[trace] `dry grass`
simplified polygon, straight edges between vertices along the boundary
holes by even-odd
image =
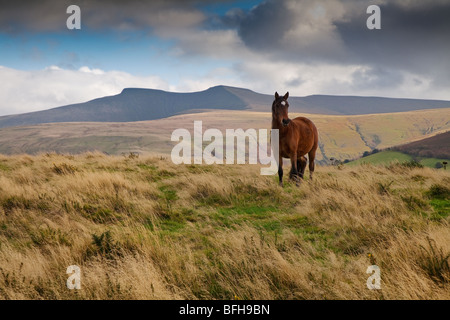
[[[369,166],[346,168],[318,167],[314,181],[304,181],[300,187],[288,183],[283,189],[277,185],[277,178],[261,176],[257,166],[175,166],[167,159],[160,157],[109,157],[96,152],[75,156],[48,154],[33,156],[0,156],[0,299],[231,299],[236,296],[242,299],[450,299],[450,282],[449,173],[426,168],[409,168],[393,165],[388,168]],[[82,290],[67,290],[65,269],[70,265],[79,265],[82,272]],[[368,290],[366,268],[375,263],[381,268],[382,290]]]

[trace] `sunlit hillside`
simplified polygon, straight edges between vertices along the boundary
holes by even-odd
[[[235,111],[212,111],[207,112],[179,115],[159,120],[115,123],[97,122],[41,124],[35,126],[6,128],[0,129],[0,153],[10,154],[23,153],[35,154],[41,152],[79,153],[96,150],[115,155],[132,152],[143,154],[170,154],[175,143],[170,140],[173,129],[186,128],[193,134],[194,121],[202,120],[204,129],[216,128],[225,133],[226,129],[250,128],[259,129],[269,129],[271,125],[271,114],[267,112]],[[314,121],[319,131],[320,138],[317,161],[328,164],[328,159],[333,158],[341,160],[358,158],[366,151],[370,151],[375,148],[381,149],[398,145],[450,130],[450,124],[447,116],[450,109],[434,109],[395,113],[349,116],[341,116],[291,113],[289,117],[305,116]]]

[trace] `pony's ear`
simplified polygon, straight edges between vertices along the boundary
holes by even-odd
[[[284,100],[287,100],[289,96],[289,92],[288,92],[284,95],[283,99],[284,97]]]
[[[279,95],[278,92],[275,92],[275,99],[279,99]]]

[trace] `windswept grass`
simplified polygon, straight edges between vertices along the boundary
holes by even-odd
[[[317,167],[314,181],[305,180],[300,187],[287,183],[283,189],[277,185],[277,177],[260,176],[258,166],[218,166],[174,165],[164,157],[106,156],[98,152],[74,156],[48,154],[36,156],[0,156],[0,299],[232,299],[236,297],[243,299],[450,299],[450,258],[449,197],[450,173],[442,170],[394,165],[383,167],[364,165],[352,167]],[[68,290],[66,268],[71,265],[79,265],[82,273],[81,290]],[[368,290],[366,268],[375,263],[381,268],[381,290]]]

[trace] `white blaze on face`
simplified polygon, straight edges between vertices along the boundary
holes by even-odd
[[[285,106],[286,104],[285,100],[284,102],[283,100],[281,103],[282,106]]]

